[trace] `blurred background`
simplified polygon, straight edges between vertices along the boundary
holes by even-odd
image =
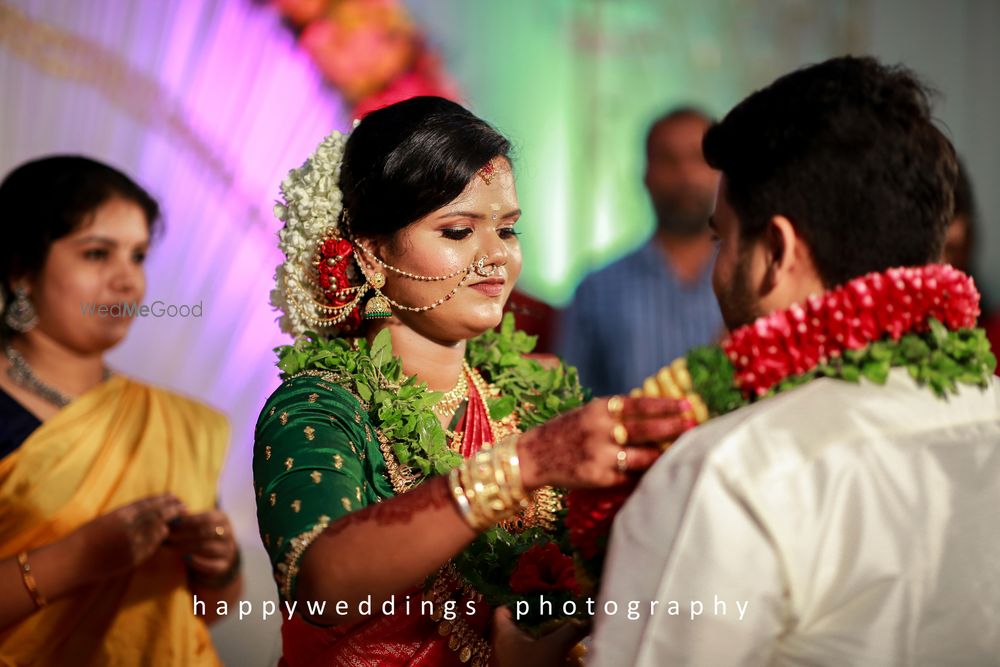
[[[973,251],[975,274],[993,308],[1000,303],[1000,137],[995,124],[1000,115],[1000,3],[993,0],[702,0],[540,0],[512,2],[470,0],[0,0],[0,173],[44,153],[83,153],[122,168],[160,198],[167,229],[150,257],[147,301],[203,305],[203,318],[138,320],[126,342],[111,355],[112,365],[145,380],[197,397],[227,412],[233,426],[233,440],[222,483],[222,501],[241,536],[253,614],[242,620],[232,617],[212,630],[227,665],[273,665],[280,654],[279,621],[261,619],[261,603],[277,596],[256,531],[250,473],[251,436],[259,407],[277,384],[272,347],[284,343],[267,300],[279,258],[271,209],[286,171],[300,164],[331,129],[347,129],[353,116],[413,94],[444,94],[462,101],[514,139],[525,259],[521,291],[544,304],[564,306],[582,276],[644,243],[655,223],[642,183],[643,143],[650,121],[673,105],[692,102],[719,116],[753,90],[798,66],[845,53],[867,53],[912,67],[940,92],[936,114],[964,160],[978,199],[980,228]]]

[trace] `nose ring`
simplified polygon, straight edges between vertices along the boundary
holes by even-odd
[[[487,277],[491,276],[497,271],[497,264],[490,264],[487,268],[486,264],[487,256],[483,256],[474,263],[474,269],[477,274],[482,277]]]

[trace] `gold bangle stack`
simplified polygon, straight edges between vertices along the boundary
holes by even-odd
[[[28,561],[28,555],[27,551],[22,551],[17,556],[17,560],[23,583],[27,590],[35,605],[36,609],[40,609],[46,605],[47,601],[38,589],[37,584]]]
[[[514,436],[491,448],[481,450],[449,474],[449,486],[459,510],[468,523],[477,531],[483,531],[504,520],[510,518],[528,505],[528,496],[522,481],[519,461],[516,449],[517,436]]]

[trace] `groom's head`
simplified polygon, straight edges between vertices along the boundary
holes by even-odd
[[[727,326],[733,328],[858,276],[896,266],[927,264],[939,256],[952,209],[956,166],[953,147],[932,122],[928,91],[906,69],[885,66],[870,58],[842,57],[796,71],[747,97],[706,133],[703,146],[707,162],[722,173],[712,224],[721,242],[714,275],[714,286]]]

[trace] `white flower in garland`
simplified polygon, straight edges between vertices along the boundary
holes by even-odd
[[[274,215],[285,224],[278,234],[279,246],[286,259],[276,268],[275,277],[276,285],[270,296],[271,304],[284,314],[278,319],[280,329],[298,339],[311,330],[322,335],[336,332],[318,301],[320,297],[315,288],[316,279],[314,266],[317,250],[332,230],[339,239],[340,233],[337,226],[342,210],[342,194],[338,187],[341,165],[348,135],[335,130],[327,137],[300,168],[292,169],[281,185],[281,200],[274,206]]]

